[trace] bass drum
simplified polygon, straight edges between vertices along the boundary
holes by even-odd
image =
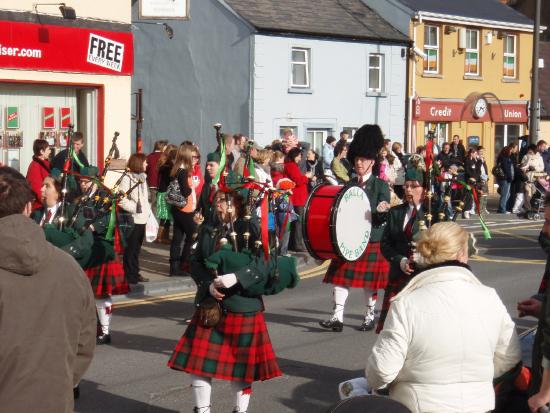
[[[356,261],[362,256],[366,249],[370,238],[372,217],[370,203],[366,193],[361,187],[354,185],[349,186],[331,185],[319,185],[312,191],[305,206],[304,223],[302,227],[304,241],[310,255],[319,260],[336,259],[342,259],[348,261]]]

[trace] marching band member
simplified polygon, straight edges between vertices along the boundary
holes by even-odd
[[[332,259],[323,281],[334,285],[333,294],[333,314],[329,320],[318,322],[322,327],[337,332],[341,332],[343,328],[343,317],[345,303],[349,293],[349,288],[363,288],[367,307],[363,323],[359,329],[367,332],[375,327],[375,304],[378,290],[387,288],[389,265],[380,250],[380,241],[384,228],[387,212],[390,208],[390,191],[387,183],[375,176],[378,167],[377,160],[379,150],[384,146],[384,138],[378,125],[364,125],[355,133],[354,138],[349,148],[347,158],[355,167],[357,177],[353,179],[352,183],[361,186],[367,194],[372,210],[372,229],[367,249],[359,260],[351,262],[340,259]]]
[[[388,215],[387,224],[381,239],[381,252],[390,264],[389,281],[385,291],[382,309],[377,328],[377,333],[381,332],[390,304],[390,299],[394,296],[406,285],[414,271],[414,265],[412,261],[414,239],[419,235],[420,223],[424,218],[424,208],[425,190],[423,185],[424,181],[424,169],[411,167],[406,171],[404,190],[404,203],[391,208]]]
[[[228,195],[218,190],[214,199],[215,214],[208,216],[199,228],[196,248],[191,257],[191,275],[199,288],[195,300],[197,309],[190,323],[175,349],[168,364],[170,368],[190,373],[195,401],[194,413],[210,413],[211,385],[212,378],[231,381],[235,397],[234,412],[242,413],[247,411],[253,382],[277,377],[282,374],[277,363],[264,319],[262,295],[275,294],[286,288],[293,288],[298,281],[294,258],[273,256],[265,262],[263,257],[258,257],[246,248],[248,243],[253,246],[260,235],[260,228],[255,217],[248,224],[244,218],[244,209],[242,197],[234,192]],[[232,242],[238,246],[238,253],[227,248]],[[250,233],[250,238],[246,242],[245,233]],[[222,276],[213,276],[214,269]],[[233,202],[235,210],[231,208],[228,200]]]
[[[96,341],[98,345],[111,343],[110,327],[112,316],[112,295],[123,295],[130,291],[128,283],[124,275],[124,269],[115,247],[115,239],[108,240],[109,227],[111,214],[99,215],[95,205],[95,199],[104,199],[108,194],[104,191],[100,190],[93,180],[97,175],[98,169],[94,167],[83,167],[79,179],[80,190],[85,198],[78,201],[83,203],[82,212],[77,218],[80,222],[78,227],[89,226],[93,234],[92,256],[83,268],[90,281],[95,298],[98,321],[98,332]],[[121,237],[125,234],[118,233]]]

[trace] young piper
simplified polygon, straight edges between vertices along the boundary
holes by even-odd
[[[318,322],[322,327],[337,332],[341,332],[343,328],[343,319],[345,303],[349,294],[349,288],[363,288],[367,308],[363,322],[359,329],[367,332],[375,327],[375,307],[378,290],[387,288],[389,265],[380,250],[380,240],[384,229],[387,212],[390,208],[390,191],[387,183],[376,176],[378,168],[377,160],[379,151],[384,145],[384,138],[378,125],[363,125],[355,134],[346,158],[354,165],[357,176],[351,183],[361,186],[367,194],[372,210],[372,229],[367,249],[359,260],[351,262],[340,259],[332,259],[323,282],[333,284],[333,314],[329,320]]]

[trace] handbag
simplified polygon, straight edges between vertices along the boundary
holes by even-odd
[[[165,196],[165,200],[167,204],[174,206],[181,209],[187,205],[187,198],[182,195],[179,183],[176,177],[170,181]]]
[[[208,296],[199,303],[198,310],[198,322],[202,327],[209,328],[217,326],[221,320],[223,312],[220,302],[214,298],[210,296]]]
[[[506,177],[503,168],[498,164],[492,168],[492,173],[498,181],[499,180],[504,180]]]

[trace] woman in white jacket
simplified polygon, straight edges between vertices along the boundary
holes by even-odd
[[[451,413],[484,413],[494,409],[495,397],[492,381],[515,366],[520,361],[521,353],[514,323],[494,289],[484,286],[473,274],[467,265],[468,253],[468,235],[457,223],[443,222],[434,225],[424,233],[417,245],[416,264],[424,268],[393,300],[383,329],[368,360],[366,371],[369,386],[376,390],[388,387],[390,398],[402,403],[414,413],[440,412]]]
[[[149,279],[144,277],[140,274],[139,257],[142,245],[145,235],[145,228],[148,218],[151,213],[151,209],[148,199],[148,188],[145,171],[147,166],[146,156],[141,153],[136,153],[131,155],[127,163],[129,173],[122,181],[119,188],[121,192],[126,192],[138,182],[141,182],[129,195],[120,201],[120,207],[131,214],[133,218],[134,224],[132,231],[126,240],[126,246],[123,258],[125,276],[129,284],[149,281]]]

